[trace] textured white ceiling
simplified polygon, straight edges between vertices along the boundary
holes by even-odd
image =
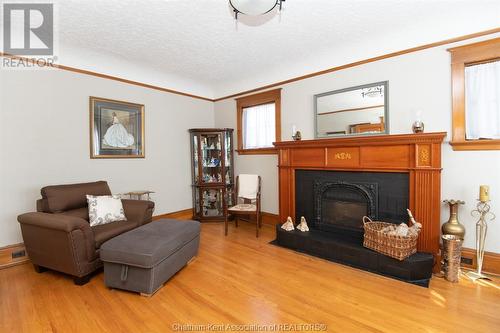
[[[500,26],[500,0],[494,0],[318,0],[287,0],[284,4],[285,9],[280,16],[273,12],[257,19],[242,16],[236,25],[227,0],[153,0],[149,1],[119,0],[56,0],[59,20],[59,43],[61,55],[80,54],[80,59],[71,62],[85,62],[87,52],[102,57],[100,63],[72,64],[104,71],[109,67],[127,77],[127,70],[138,72],[142,69],[147,70],[153,83],[155,75],[180,81],[184,84],[171,83],[171,88],[181,87],[196,92],[219,96],[245,87],[250,88],[273,79],[282,79],[339,64],[349,55],[354,59],[361,59],[387,51],[391,51]],[[265,73],[274,73],[273,77],[266,78]]]

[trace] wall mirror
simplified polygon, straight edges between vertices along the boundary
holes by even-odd
[[[315,134],[315,138],[322,138],[335,136],[356,135],[376,135],[389,133],[388,126],[388,81],[384,81],[337,90],[315,95],[314,100]]]

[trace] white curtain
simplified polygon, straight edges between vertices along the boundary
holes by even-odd
[[[466,139],[500,139],[500,61],[496,61],[477,65],[467,66],[465,69],[465,103],[466,125]]]
[[[270,147],[274,146],[272,144],[275,140],[275,102],[261,105],[243,108],[243,147],[246,149]]]

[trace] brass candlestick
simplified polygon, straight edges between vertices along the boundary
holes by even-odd
[[[482,274],[482,268],[484,257],[484,249],[485,241],[487,233],[487,225],[486,220],[489,219],[490,221],[494,220],[496,216],[490,210],[489,200],[485,201],[479,200],[477,205],[477,209],[472,211],[471,214],[474,216],[479,216],[479,219],[476,224],[476,250],[477,270],[474,272],[469,272],[465,275],[473,281],[480,279],[485,279],[490,280],[486,275]]]

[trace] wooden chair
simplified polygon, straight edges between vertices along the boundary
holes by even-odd
[[[236,181],[235,191],[236,195],[236,205],[228,208],[226,204],[225,221],[225,234],[227,237],[228,231],[228,213],[234,217],[235,221],[235,226],[238,227],[238,222],[239,216],[245,215],[250,217],[255,216],[256,224],[256,237],[260,236],[259,235],[259,230],[261,226],[261,177],[257,175],[256,180],[257,184],[255,184],[255,194],[254,198],[249,198],[241,196],[240,189],[240,176],[237,176]],[[255,175],[247,175],[252,177]]]

